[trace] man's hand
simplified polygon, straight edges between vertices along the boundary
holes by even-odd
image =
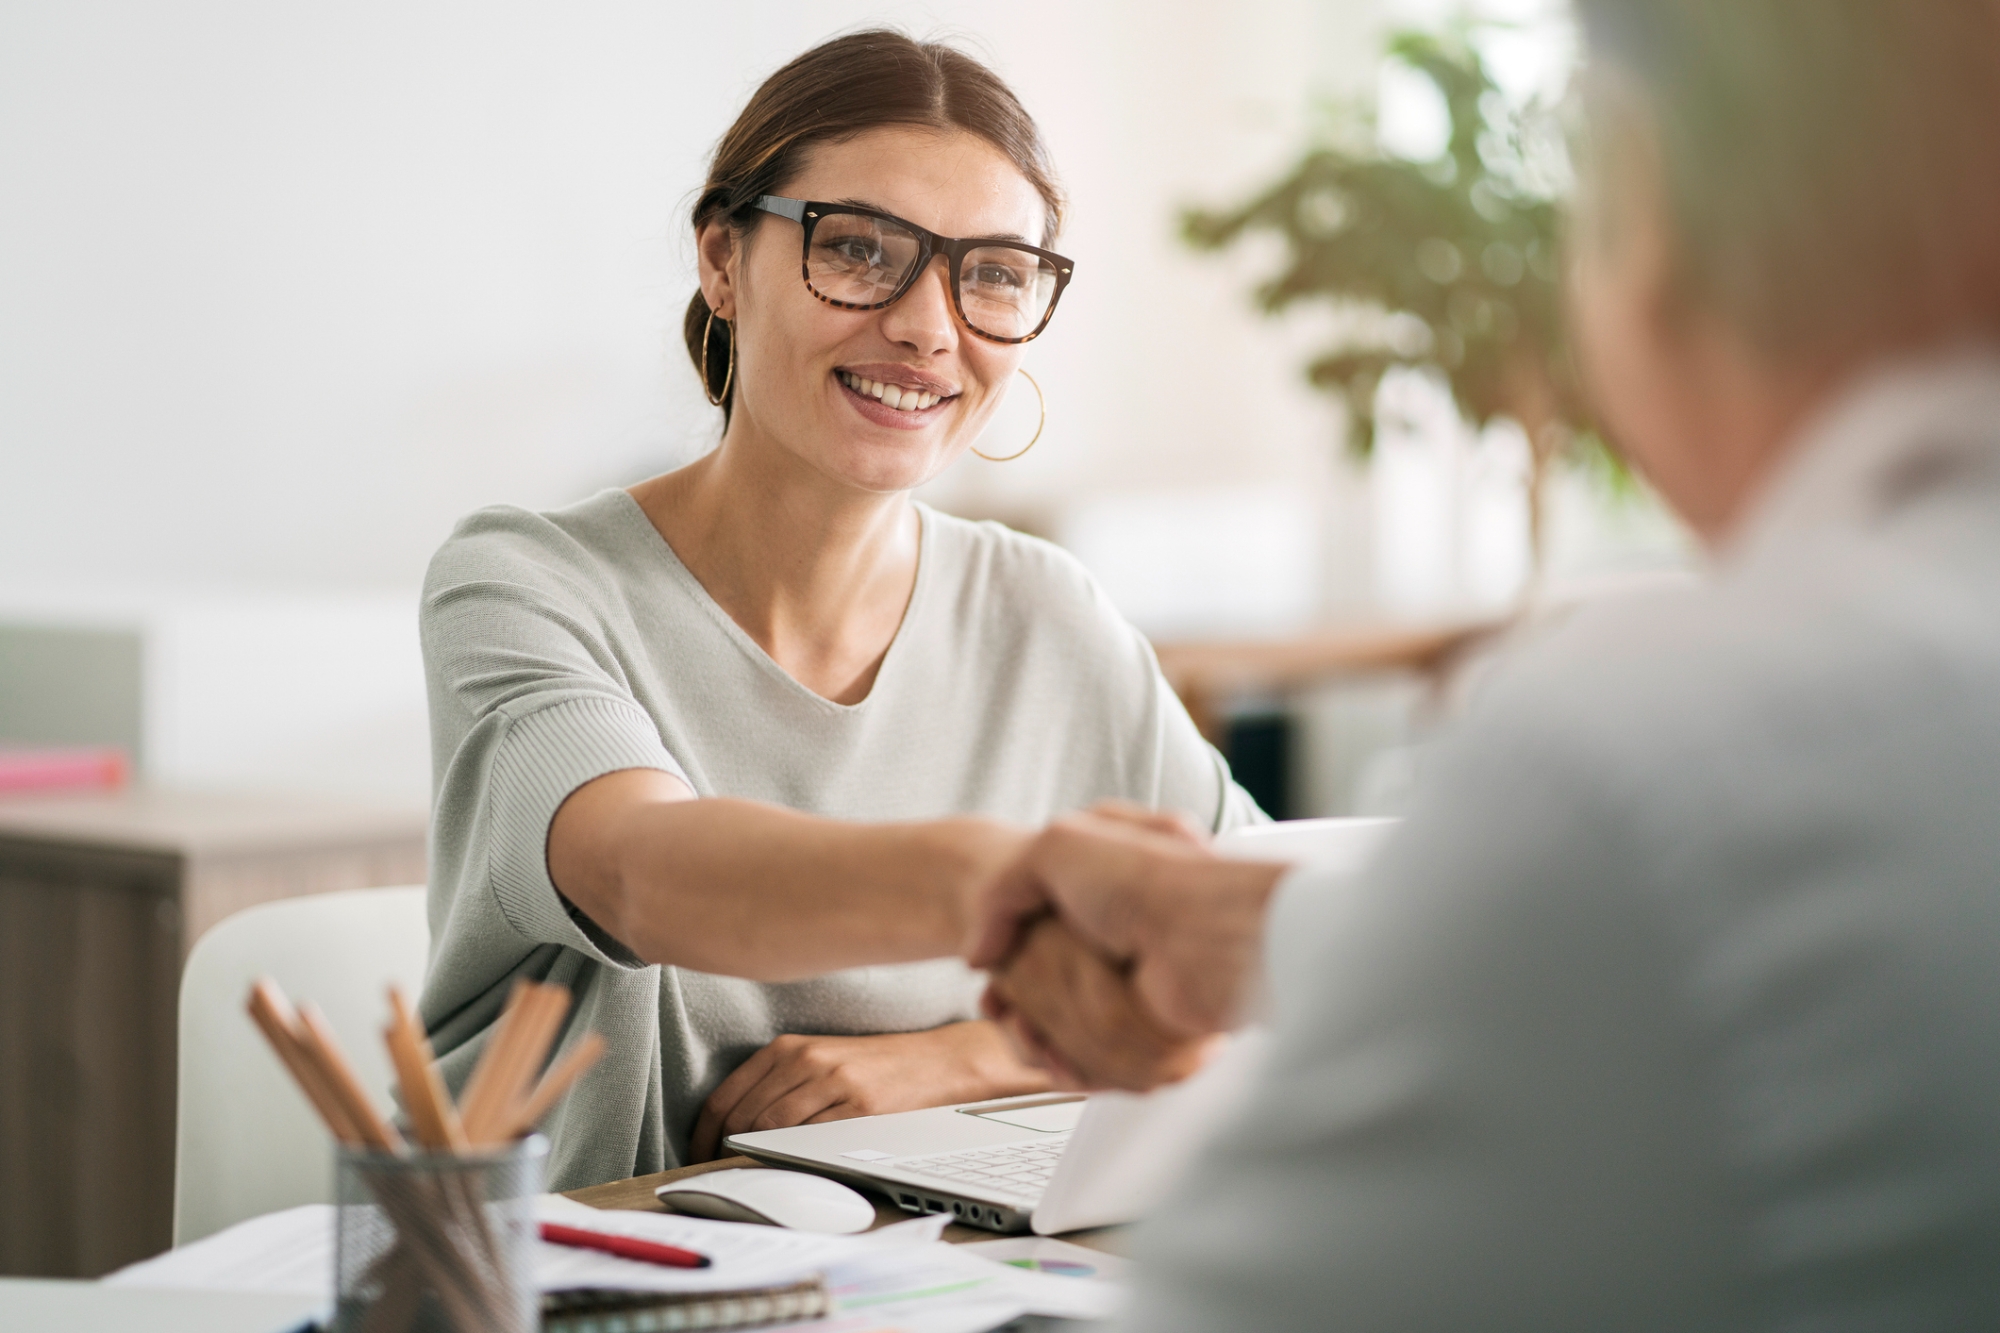
[[[1181,826],[1122,807],[1102,808],[1052,822],[979,896],[966,953],[973,967],[993,968],[1008,960],[1037,918],[1053,913],[1094,949],[1128,970],[1132,986],[1143,1004],[1167,1031],[1187,1038],[1225,1031],[1238,1020],[1261,968],[1264,913],[1270,894],[1287,867],[1277,863],[1220,860]]]
[[[1187,1077],[1201,1066],[1210,1042],[1166,1031],[1139,1003],[1125,977],[1059,921],[1046,917],[1032,925],[1006,965],[992,976],[981,1007],[1015,1043],[1025,1059],[1048,1070],[1060,1088],[1083,1090],[1113,1088],[1140,1092]]]
[[[993,1023],[973,1020],[922,1032],[850,1037],[783,1035],[750,1057],[719,1085],[701,1110],[690,1139],[690,1162],[708,1161],[718,1155],[724,1135],[1044,1091],[1052,1085],[1046,1074],[1022,1064]]]

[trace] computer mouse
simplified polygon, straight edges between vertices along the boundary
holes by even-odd
[[[830,1234],[849,1234],[865,1231],[876,1222],[876,1207],[859,1192],[835,1181],[805,1172],[773,1169],[730,1169],[703,1174],[659,1187],[655,1195],[669,1211],[727,1221],[755,1223]]]

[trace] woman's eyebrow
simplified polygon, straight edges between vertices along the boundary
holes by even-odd
[[[868,200],[855,197],[844,197],[831,202],[842,205],[860,208],[900,218],[900,216]],[[981,233],[976,239],[1004,240],[1032,244],[1026,237],[1018,233],[1008,232]]]

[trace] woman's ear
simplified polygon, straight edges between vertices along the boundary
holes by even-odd
[[[725,320],[734,318],[734,290],[737,264],[741,251],[735,234],[726,219],[716,218],[702,224],[697,233],[697,251],[700,286],[704,299],[711,311]]]

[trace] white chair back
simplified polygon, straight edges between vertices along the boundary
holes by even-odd
[[[385,987],[395,982],[414,999],[422,984],[429,943],[423,886],[327,892],[260,905],[229,917],[200,938],[187,960],[180,995],[174,1244],[186,1244],[246,1218],[299,1204],[332,1201],[332,1141],[245,1011],[248,989],[258,976],[269,975],[297,1002],[312,1001],[325,1013],[369,1091],[385,1108],[392,1076],[381,1034],[389,1013]]]

